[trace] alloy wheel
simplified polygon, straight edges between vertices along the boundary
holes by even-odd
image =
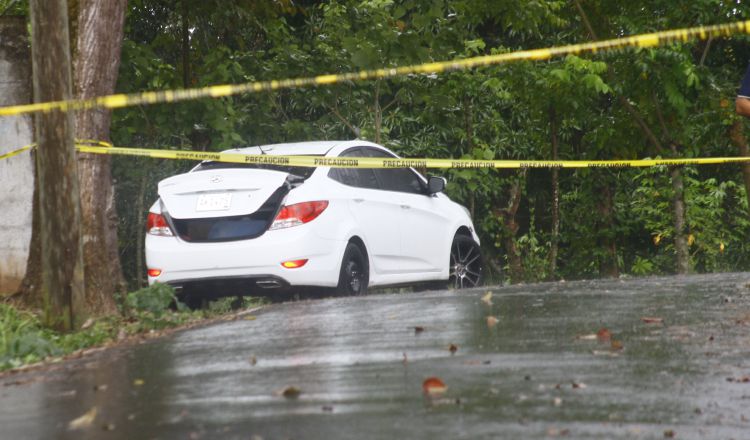
[[[476,287],[481,284],[483,271],[481,254],[479,247],[471,238],[462,236],[457,236],[454,240],[451,250],[450,259],[450,280],[454,288],[460,289]]]

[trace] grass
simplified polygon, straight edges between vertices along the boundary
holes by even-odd
[[[121,307],[121,315],[101,318],[84,324],[85,328],[69,333],[60,333],[43,327],[38,315],[29,311],[19,309],[8,304],[0,303],[0,372],[22,366],[60,357],[79,350],[102,345],[127,337],[185,325],[221,316],[233,310],[234,298],[224,298],[211,302],[205,309],[193,311],[188,309],[177,300],[171,287],[162,284],[155,285],[127,294]],[[243,299],[240,309],[262,305],[263,299],[247,297]]]

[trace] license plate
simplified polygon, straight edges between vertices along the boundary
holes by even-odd
[[[229,210],[231,205],[231,194],[227,193],[223,193],[219,194],[208,194],[200,195],[197,200],[196,211],[218,211]]]

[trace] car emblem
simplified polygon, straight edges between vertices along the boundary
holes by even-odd
[[[223,181],[223,180],[222,176],[218,175],[214,175],[209,178],[209,182],[212,183],[219,183]]]

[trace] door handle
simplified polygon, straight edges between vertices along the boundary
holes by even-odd
[[[365,200],[361,198],[356,198],[352,200],[356,203],[361,203]]]
[[[408,205],[403,205],[403,204],[399,206],[403,209],[410,209],[412,208]]]

